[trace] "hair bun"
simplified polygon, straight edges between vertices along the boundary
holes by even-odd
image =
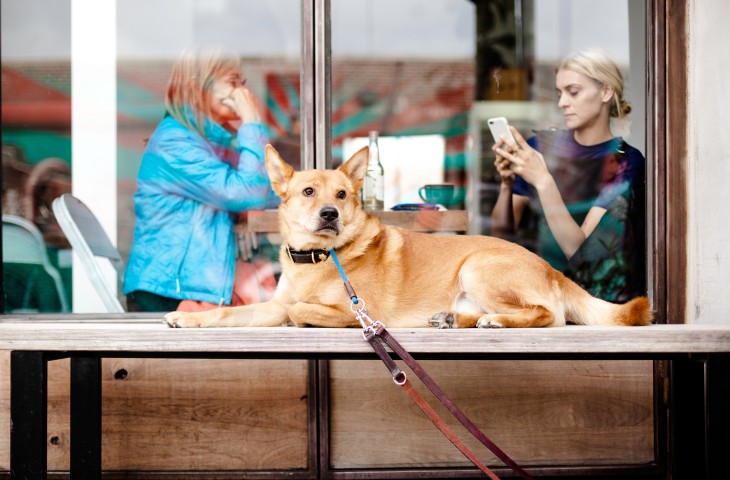
[[[610,112],[610,116],[616,118],[622,119],[630,114],[632,110],[631,104],[627,101],[623,99],[618,99],[614,93],[614,98],[611,107]]]
[[[621,113],[621,117],[627,116],[631,113],[632,109],[631,104],[627,101],[623,99],[621,99],[620,104]]]

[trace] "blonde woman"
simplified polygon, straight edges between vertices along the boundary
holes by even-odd
[[[125,275],[123,291],[127,296],[128,309],[132,311],[174,311],[182,300],[191,300],[216,306],[232,304],[237,247],[233,227],[237,214],[248,210],[275,207],[278,202],[270,187],[264,164],[264,149],[268,140],[255,97],[246,87],[238,59],[221,56],[220,52],[187,50],[175,63],[168,83],[165,101],[167,112],[149,139],[139,168],[137,190],[134,196],[136,221],[132,246]]]
[[[624,84],[620,68],[601,50],[585,50],[565,59],[557,68],[556,83],[558,106],[563,113],[567,129],[538,132],[527,141],[512,127],[516,143],[500,140],[493,148],[497,156],[495,164],[502,181],[499,196],[492,213],[493,233],[514,232],[528,208],[537,213],[538,253],[555,267],[573,278],[593,294],[611,301],[623,301],[645,293],[645,159],[641,153],[611,132],[611,118],[622,121],[632,110],[623,96]]]

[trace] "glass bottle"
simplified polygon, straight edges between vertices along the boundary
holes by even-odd
[[[384,170],[380,160],[378,142],[378,131],[369,131],[369,157],[366,175],[362,190],[363,209],[371,211],[382,211],[384,208]]]

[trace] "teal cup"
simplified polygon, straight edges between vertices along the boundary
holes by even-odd
[[[421,199],[425,202],[430,204],[441,205],[447,207],[451,205],[453,201],[455,192],[455,186],[452,184],[431,184],[420,187],[418,192]]]

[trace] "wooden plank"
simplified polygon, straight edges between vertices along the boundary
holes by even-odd
[[[484,433],[517,462],[526,465],[572,465],[645,464],[654,460],[653,363],[649,361],[562,361],[542,362],[520,361],[422,361],[422,366]],[[393,468],[417,465],[425,467],[470,467],[470,463],[433,425],[391,379],[383,364],[377,361],[331,361],[330,366],[330,451],[332,468]],[[430,393],[405,366],[401,364],[414,385],[452,428],[481,459],[491,465],[501,465],[500,461],[468,433]]]
[[[115,358],[102,360],[102,465],[105,470],[173,471],[306,469],[308,452],[307,381],[307,362],[302,360],[244,360],[144,359]],[[69,467],[69,363],[68,359],[49,362],[48,413],[48,469],[64,471]],[[7,352],[0,352],[0,470],[9,469],[9,383],[7,375],[9,364]]]
[[[445,210],[443,211],[393,211],[371,212],[371,214],[380,218],[384,223],[421,232],[465,232],[468,227],[468,213],[463,210]],[[249,211],[248,216],[248,227],[250,231],[258,233],[275,233],[279,232],[278,210],[266,210],[264,211]]]
[[[170,353],[179,352],[203,353],[207,352],[240,353],[252,355],[287,354],[304,358],[324,354],[347,356],[371,353],[370,346],[362,338],[360,329],[299,328],[293,327],[194,329],[171,329],[157,319],[127,323],[118,321],[73,321],[37,322],[6,317],[0,323],[0,350],[85,351]],[[646,327],[602,327],[574,326],[528,329],[391,329],[392,335],[411,353],[465,355],[520,354],[650,354],[730,352],[730,325],[655,325]]]
[[[210,361],[117,358],[104,360],[104,435],[104,468],[136,471],[189,469],[199,471],[225,468],[296,468],[306,464],[305,389],[302,379],[305,369],[286,361]],[[526,361],[423,361],[423,365],[453,399],[492,439],[520,462],[577,465],[651,461],[653,449],[651,361],[530,362]],[[379,361],[335,361],[331,363],[331,467],[336,468],[410,467],[470,466],[394,384]],[[68,466],[68,359],[49,364],[49,470],[62,470]],[[7,376],[0,373],[0,431],[8,431],[7,404]],[[8,469],[8,435],[0,436],[0,469]],[[484,460],[495,462],[487,451],[466,435],[464,439]],[[455,429],[460,428],[441,407],[436,407]],[[413,382],[423,395],[429,395],[409,371]],[[408,432],[408,442],[403,443],[403,431]],[[377,455],[373,455],[372,445],[377,445]]]

